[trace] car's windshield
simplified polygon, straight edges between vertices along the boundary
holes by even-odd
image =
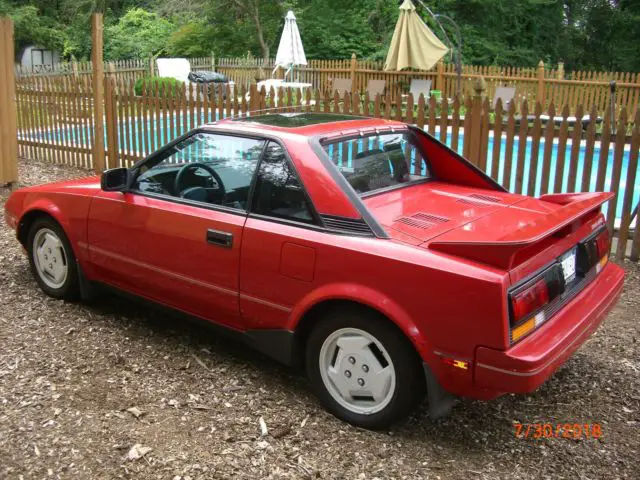
[[[345,178],[358,193],[365,194],[397,185],[410,183],[427,178],[429,175],[425,160],[411,133],[406,131],[393,133],[375,134],[357,138],[333,140],[323,144],[324,150]]]

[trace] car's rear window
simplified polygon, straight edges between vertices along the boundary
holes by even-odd
[[[407,184],[428,178],[429,174],[425,160],[411,133],[406,131],[371,135],[347,140],[340,139],[323,144],[324,150],[345,178],[358,193],[364,194],[403,184]]]

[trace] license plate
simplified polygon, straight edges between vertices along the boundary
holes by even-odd
[[[571,251],[560,258],[561,265],[563,272],[565,282],[568,283],[574,279],[576,274],[576,248]]]

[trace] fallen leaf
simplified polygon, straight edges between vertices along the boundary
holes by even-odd
[[[259,419],[259,423],[261,431],[261,435],[265,437],[268,433],[268,429],[265,421],[263,417],[260,417]]]
[[[128,408],[127,411],[128,412],[132,414],[137,419],[144,415],[145,412],[141,411],[141,410],[134,406],[135,407]]]
[[[143,446],[140,444],[135,444],[129,451],[126,458],[127,460],[132,461],[137,460],[143,457],[153,450],[152,448]]]

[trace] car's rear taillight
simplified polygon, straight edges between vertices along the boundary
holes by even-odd
[[[580,243],[579,247],[577,267],[580,274],[584,275],[595,267],[597,271],[603,268],[606,264],[609,256],[611,245],[611,240],[609,232],[607,228],[603,228]]]
[[[609,232],[605,227],[589,236],[578,244],[577,248],[572,249],[543,271],[514,289],[509,293],[510,325],[510,341],[514,343],[530,333],[547,320],[547,313],[556,311],[557,307],[546,307],[569,289],[573,289],[583,281],[594,269],[596,274],[606,265],[611,247],[611,240]],[[571,261],[572,254],[575,260]]]
[[[511,312],[510,320],[511,332],[511,341],[515,342],[529,333],[546,320],[544,309],[547,305],[564,291],[564,280],[560,264],[554,264],[543,272],[510,294]]]
[[[548,303],[549,299],[549,290],[546,282],[544,278],[540,278],[533,285],[512,296],[513,317],[516,324],[517,323],[532,313],[538,310]]]
[[[598,258],[601,259],[606,256],[608,257],[610,251],[611,245],[610,237],[608,229],[605,229],[597,236],[595,241],[597,250]]]

